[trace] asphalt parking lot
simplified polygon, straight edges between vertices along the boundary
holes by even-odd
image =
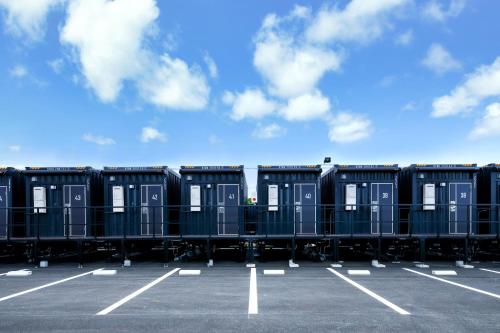
[[[47,268],[36,268],[24,265],[0,265],[0,274],[15,270],[27,269],[32,271],[31,276],[19,277],[0,275],[0,331],[48,331],[61,330],[152,331],[156,330],[185,331],[215,331],[268,332],[291,331],[452,331],[500,331],[500,264],[478,262],[473,269],[455,267],[452,263],[430,263],[430,268],[417,268],[410,262],[387,264],[387,268],[375,268],[364,262],[344,263],[342,268],[332,268],[329,263],[318,264],[299,262],[300,268],[289,268],[287,262],[257,263],[255,270],[238,263],[215,263],[215,267],[208,267],[202,263],[177,265],[173,263],[166,267],[159,263],[142,263],[126,267],[97,262],[78,269],[73,263],[51,265]],[[101,269],[116,270],[116,275],[100,276],[90,272]],[[457,276],[436,276],[432,270],[453,270]],[[349,275],[348,270],[368,270],[371,275]],[[283,270],[284,275],[264,275],[267,270]],[[181,276],[186,271],[200,275]]]

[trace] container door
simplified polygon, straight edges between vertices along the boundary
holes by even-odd
[[[371,233],[376,234],[382,233],[385,234],[393,234],[393,184],[389,183],[371,183]]]
[[[8,218],[8,214],[7,191],[7,187],[5,186],[0,186],[0,238],[6,238],[7,236]]]
[[[240,202],[239,193],[239,185],[231,184],[229,185],[218,185],[217,197],[218,207],[218,234],[223,235],[234,235],[238,234],[239,228],[239,200]]]
[[[472,184],[468,183],[449,183],[449,208],[450,212],[449,216],[450,222],[450,234],[464,234],[468,232],[471,219],[472,192],[471,194]]]
[[[163,190],[162,185],[141,185],[141,235],[163,235],[163,196],[162,198]]]
[[[63,191],[64,191],[65,223],[65,237],[69,231],[69,236],[86,236],[86,185],[65,185]]]
[[[316,184],[295,184],[294,187],[295,215],[295,222],[296,226],[295,231],[300,234],[316,234]]]
[[[493,222],[498,222],[496,223],[500,224],[500,183],[497,183],[497,193],[496,198],[497,200],[495,204],[496,204],[496,206],[491,208],[494,209],[496,212],[496,220]],[[495,223],[494,232],[497,232],[497,228],[499,228],[500,226]]]

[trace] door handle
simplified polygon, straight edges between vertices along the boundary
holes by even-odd
[[[450,212],[456,212],[456,205],[455,207],[456,201],[450,201]]]
[[[219,207],[218,211],[220,212],[218,213],[224,213],[225,210],[224,207]]]

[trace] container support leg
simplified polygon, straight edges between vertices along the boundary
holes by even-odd
[[[169,249],[170,241],[168,240],[164,240],[163,245],[164,265],[168,265],[169,261]]]
[[[377,244],[376,259],[379,260],[380,260],[382,248],[382,238],[380,237],[379,236],[377,240]]]
[[[331,251],[332,258],[334,262],[338,262],[339,260],[339,253],[338,248],[339,242],[338,238],[334,238],[333,241],[330,241]]]
[[[468,241],[468,237],[465,237],[464,240],[464,264],[466,264],[468,263],[469,255]]]
[[[122,239],[121,242],[121,251],[122,259],[122,263],[127,259],[127,255],[126,244],[124,239]]]
[[[295,246],[296,248],[296,242],[295,238],[292,238],[291,256],[291,258],[294,262],[295,261],[295,257],[296,251]]]
[[[420,249],[419,253],[420,257],[420,260],[422,263],[425,262],[426,256],[425,250],[426,252],[425,246],[426,248],[425,243],[426,242],[425,238],[420,238],[419,241],[419,245]]]
[[[247,254],[247,262],[252,263],[254,262],[254,241],[251,239],[249,239],[247,245],[248,243]]]
[[[208,261],[209,263],[212,258],[212,251],[210,239],[207,239],[207,263]]]
[[[38,264],[38,242],[35,240],[32,244],[31,258],[30,258],[33,264]]]
[[[78,254],[79,268],[82,268],[83,266],[84,259],[83,250],[83,245],[81,240],[78,240],[77,243]]]

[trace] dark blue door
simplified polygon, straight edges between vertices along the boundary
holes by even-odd
[[[294,189],[295,213],[295,221],[296,225],[295,232],[301,234],[316,234],[316,184],[295,184]]]
[[[371,233],[376,234],[382,233],[387,234],[393,233],[393,185],[390,183],[373,183],[371,186]]]
[[[223,235],[235,235],[239,233],[239,185],[234,184],[218,185],[217,193],[218,211],[218,234]]]
[[[7,191],[7,187],[5,186],[0,186],[0,238],[6,238],[7,236],[8,218],[8,214]]]
[[[85,185],[66,185],[64,188],[64,194],[65,220],[66,224],[65,229],[65,235],[69,234],[69,236],[86,236],[86,189]]]
[[[472,202],[471,199],[471,191],[472,185],[469,183],[449,183],[450,209],[450,234],[460,234],[467,233],[469,229],[471,213],[471,206]]]
[[[141,217],[141,235],[156,235],[161,236],[163,232],[163,210],[162,185],[141,185],[141,204],[142,208]]]

